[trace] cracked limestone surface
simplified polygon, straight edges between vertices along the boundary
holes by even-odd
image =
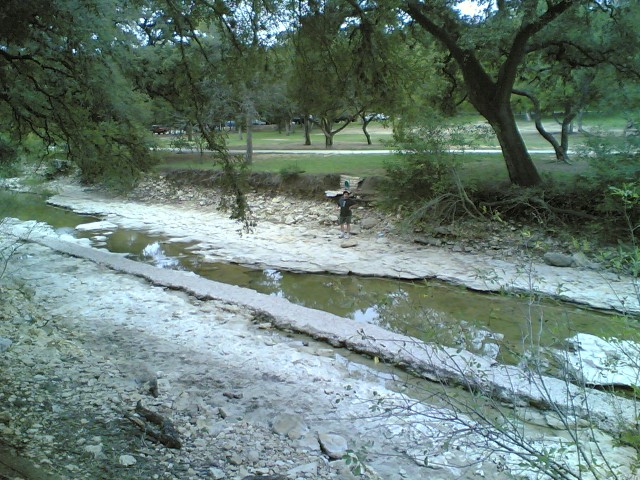
[[[459,437],[460,421],[473,422],[441,406],[421,402],[394,387],[405,373],[384,368],[339,348],[272,328],[271,319],[246,304],[246,291],[239,292],[243,302],[228,302],[178,291],[171,281],[163,287],[127,273],[110,270],[101,263],[59,253],[42,245],[27,242],[15,255],[3,280],[3,303],[0,337],[3,376],[0,398],[9,415],[0,417],[0,434],[3,441],[60,478],[219,478],[242,479],[250,475],[279,475],[293,479],[356,479],[343,459],[318,439],[337,437],[364,460],[367,478],[393,479],[414,478],[506,478],[511,472],[537,479],[537,473],[521,469],[519,459],[511,453],[488,456],[491,446],[471,429]],[[70,185],[51,201],[87,213],[97,213],[121,227],[146,228],[181,239],[190,238],[202,242],[202,255],[297,270],[312,264],[314,270],[384,275],[391,271],[420,276],[438,270],[437,276],[462,283],[475,281],[466,269],[502,265],[479,255],[455,255],[448,259],[436,258],[440,252],[365,233],[357,236],[357,245],[347,249],[335,248],[337,231],[330,225],[288,225],[260,220],[253,235],[245,235],[221,213],[188,205],[176,208],[107,197]],[[123,415],[133,411],[138,401],[174,422],[184,446],[176,451],[157,445],[139,432]],[[615,446],[611,436],[598,432],[598,446],[627,476],[635,454],[631,449]],[[562,429],[542,432],[532,430],[530,440],[542,449],[552,449],[569,441]],[[306,316],[305,310],[291,309],[292,315]],[[575,282],[585,286],[581,271]],[[559,277],[573,277],[566,269]]]
[[[440,478],[474,478],[481,472],[501,479],[504,460],[486,460],[483,449],[473,446],[477,439],[455,437],[455,425],[442,425],[438,414],[425,405],[419,428],[399,416],[375,414],[373,405],[402,405],[409,399],[385,385],[398,373],[380,371],[351,359],[349,352],[273,329],[248,308],[213,300],[199,300],[182,292],[151,285],[145,280],[110,270],[93,262],[64,255],[37,244],[26,244],[12,260],[3,281],[4,304],[0,324],[0,337],[11,341],[1,358],[3,376],[0,397],[7,416],[0,423],[2,441],[59,478],[172,478],[243,478],[249,475],[279,474],[292,479],[354,479],[344,460],[329,458],[319,443],[320,434],[337,435],[354,452],[367,446],[367,478],[421,478],[424,474],[424,457],[428,455]],[[124,418],[140,402],[173,422],[182,439],[183,449],[172,450],[153,443]],[[274,428],[292,418],[299,418],[302,426],[296,429]],[[458,447],[450,452],[443,449],[453,442]],[[428,438],[422,449],[415,446]]]
[[[360,230],[349,248],[340,248],[335,218],[335,206],[330,203],[293,201],[288,209],[298,212],[299,223],[283,223],[281,215],[261,217],[250,233],[243,232],[239,224],[212,206],[188,202],[172,205],[135,201],[125,198],[110,196],[68,182],[57,185],[59,192],[48,201],[52,204],[69,208],[80,213],[102,215],[107,220],[124,228],[134,228],[165,235],[181,241],[191,240],[197,243],[192,252],[211,262],[229,262],[303,272],[323,272],[409,279],[434,278],[465,286],[480,291],[539,292],[552,297],[601,309],[640,313],[640,306],[635,280],[608,272],[583,268],[552,267],[541,262],[504,261],[481,253],[472,254],[410,243],[376,230]],[[267,210],[264,200],[255,211]]]

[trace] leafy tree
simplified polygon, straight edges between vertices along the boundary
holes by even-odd
[[[389,13],[382,9],[377,10],[370,13],[356,2],[350,1],[354,13],[348,22],[349,28],[348,34],[353,58],[354,91],[353,96],[354,108],[361,120],[362,129],[369,145],[372,143],[367,128],[370,122],[382,115],[387,118],[399,112],[406,96],[410,94],[418,79],[412,73],[412,64],[414,56],[410,53],[404,37],[398,29],[389,31],[381,27],[390,23]]]
[[[10,0],[4,3],[0,19],[0,128],[17,142],[32,132],[43,141],[43,151],[55,147],[78,165],[84,180],[91,182],[106,180],[116,183],[137,178],[137,173],[151,166],[153,161],[145,144],[146,111],[143,107],[145,98],[134,91],[124,72],[130,46],[137,40],[122,27],[131,11],[116,2],[87,1],[81,9],[71,0],[56,0],[51,2]]]
[[[552,52],[570,44],[576,38],[589,32],[591,22],[583,22],[597,16],[605,22],[609,29],[622,25],[621,21],[627,10],[636,11],[637,7],[634,1],[615,7],[610,4],[588,1],[556,0],[544,2],[536,0],[526,0],[515,2],[498,1],[494,9],[492,2],[477,2],[484,7],[481,13],[473,17],[465,15],[456,8],[458,2],[438,2],[410,0],[400,2],[398,6],[412,21],[418,35],[426,33],[435,38],[448,54],[459,70],[469,102],[485,117],[495,132],[501,146],[511,181],[517,185],[528,186],[539,184],[540,178],[517,129],[511,103],[511,95],[526,58],[533,52]],[[635,33],[625,24],[624,33],[635,42]],[[620,66],[629,68],[628,61]],[[590,53],[589,45],[583,53]],[[549,61],[558,60],[549,55]],[[574,23],[579,18],[583,23]]]
[[[463,188],[456,170],[461,164],[461,158],[451,152],[451,144],[463,148],[484,137],[482,129],[470,129],[464,125],[449,122],[432,110],[426,110],[421,118],[414,118],[410,123],[399,122],[394,130],[393,144],[398,155],[395,160],[386,162],[386,177],[380,186],[384,197],[380,203],[382,207],[397,212],[405,212],[404,225],[411,228],[428,224],[434,225],[454,221],[460,216],[481,217],[480,213]]]
[[[350,11],[335,2],[325,1],[323,2],[311,2],[308,10],[300,12],[299,23],[294,39],[296,53],[292,91],[306,118],[313,114],[314,123],[319,126],[325,137],[325,147],[331,148],[334,136],[348,126],[360,112],[356,111],[355,86],[357,80],[354,76],[356,58],[351,53],[350,40],[345,22]]]
[[[620,93],[610,87],[622,82],[627,83],[633,82],[637,84],[638,74],[638,59],[628,55],[628,48],[634,49],[637,39],[634,35],[628,35],[633,22],[629,23],[629,18],[617,18],[612,22],[610,15],[584,7],[574,9],[566,13],[563,22],[555,24],[545,32],[544,37],[531,46],[532,52],[523,64],[518,85],[514,92],[530,99],[533,106],[533,116],[538,130],[554,147],[558,160],[568,161],[569,134],[572,130],[572,122],[587,109],[607,112],[612,104],[618,103],[614,97]],[[542,114],[552,114],[561,126],[560,142],[542,126]],[[615,17],[620,13],[616,10],[610,10]],[[626,16],[633,16],[633,11],[626,11]],[[586,30],[582,28],[585,24],[590,27]],[[543,46],[539,51],[537,45]],[[626,42],[626,48],[621,47]]]
[[[220,30],[225,37],[221,69],[230,89],[230,100],[237,118],[247,132],[245,161],[251,164],[253,151],[252,135],[254,121],[262,117],[272,106],[280,65],[276,56],[270,55],[270,48],[273,43],[276,17],[270,13],[275,11],[272,2],[250,1],[248,2],[228,2],[227,9],[219,20],[225,26]]]
[[[201,148],[213,152],[215,161],[221,166],[223,173],[223,187],[234,203],[225,202],[231,209],[231,217],[245,219],[248,212],[248,208],[244,191],[244,179],[246,171],[243,160],[232,155],[227,150],[224,133],[216,129],[230,113],[231,90],[223,71],[223,51],[227,48],[226,37],[221,33],[225,28],[225,17],[229,12],[223,3],[212,5],[205,3],[182,3],[169,0],[157,0],[146,5],[145,16],[132,26],[140,36],[149,37],[137,51],[139,59],[132,68],[132,74],[136,79],[136,85],[163,106],[163,110],[172,112],[174,119],[183,123],[188,132],[196,132],[201,138]]]
[[[341,2],[324,1],[320,2],[309,2],[308,8],[300,10],[295,32],[291,37],[295,47],[294,74],[292,79],[293,95],[297,103],[307,115],[313,115],[314,121],[324,133],[326,147],[332,146],[334,136],[359,117],[368,144],[372,143],[366,127],[380,113],[394,113],[399,110],[403,95],[402,84],[407,72],[406,56],[399,54],[399,50],[406,50],[403,37],[398,31],[387,31],[385,27],[394,18],[386,9],[372,10],[354,1]]]

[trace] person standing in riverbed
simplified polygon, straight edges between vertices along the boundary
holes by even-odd
[[[340,234],[340,238],[349,238],[350,236],[352,213],[351,209],[356,203],[354,199],[350,197],[350,192],[345,189],[342,195],[338,201],[338,205],[340,210],[338,220],[341,232]]]

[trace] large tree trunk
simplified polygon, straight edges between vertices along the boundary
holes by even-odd
[[[583,122],[583,118],[584,110],[580,109],[576,116],[577,128],[579,133],[589,133],[584,130]]]
[[[371,120],[367,121],[363,116],[362,118],[363,122],[362,127],[363,132],[366,138],[367,142],[368,145],[372,145],[372,142],[371,137],[367,129],[367,127]]]
[[[512,91],[516,94],[524,96],[530,99],[533,104],[533,118],[535,122],[536,129],[541,136],[551,144],[554,150],[557,160],[568,163],[568,157],[567,153],[568,143],[568,139],[566,144],[560,144],[553,135],[545,129],[542,123],[542,113],[539,100],[536,96],[529,92],[523,90],[515,89]],[[563,135],[564,133],[564,125],[563,127]],[[561,139],[565,138],[561,135]]]
[[[333,138],[334,134],[332,130],[332,119],[325,117],[321,117],[320,120],[319,125],[325,137],[325,148],[329,149],[333,147]]]
[[[570,0],[559,0],[555,2],[547,2],[547,8],[535,10],[536,2],[524,2],[527,17],[511,37],[511,45],[505,50],[500,49],[500,55],[504,57],[498,69],[493,71],[494,79],[486,67],[492,62],[481,62],[475,46],[467,42],[467,36],[461,34],[461,25],[446,2],[422,2],[418,0],[405,0],[401,8],[427,32],[434,36],[448,51],[459,66],[466,85],[470,103],[487,119],[498,137],[511,181],[519,186],[531,186],[539,184],[541,180],[518,130],[510,104],[511,93],[517,78],[518,70],[526,55],[528,44],[533,36],[560,17],[577,2]]]
[[[311,139],[310,135],[311,127],[312,124],[309,115],[305,114],[304,117],[304,135],[305,141],[304,145],[308,146],[311,145]]]
[[[544,129],[541,119],[537,116],[535,123],[536,128],[538,132],[542,137],[550,143],[554,150],[557,161],[568,162],[568,159],[566,155],[566,152],[563,147],[556,139],[553,135]]]
[[[499,119],[494,122],[490,121],[490,123],[495,132],[500,145],[507,168],[510,181],[514,184],[525,187],[538,185],[541,181],[540,177],[517,127],[515,120],[512,118],[513,122],[506,119]]]
[[[573,121],[578,113],[572,111],[571,109],[567,109],[563,118],[561,132],[561,143],[563,151],[565,155],[565,159],[568,163],[569,136],[569,135],[573,130]]]
[[[327,134],[329,135],[325,135],[325,148],[329,149],[333,147],[333,134]]]
[[[248,164],[252,164],[253,158],[253,130],[252,119],[248,114],[246,120],[246,145],[245,162]]]
[[[501,104],[488,96],[481,95],[477,94],[469,97],[478,111],[486,118],[496,134],[504,157],[510,181],[514,184],[525,187],[534,186],[541,183],[541,179],[518,129],[516,120],[508,100]]]

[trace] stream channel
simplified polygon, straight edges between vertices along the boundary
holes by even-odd
[[[494,357],[505,363],[517,363],[518,358],[535,338],[545,347],[559,346],[563,339],[582,332],[605,337],[620,332],[618,317],[569,303],[536,299],[523,296],[480,293],[434,280],[413,281],[331,274],[305,274],[265,269],[255,269],[233,264],[202,262],[200,257],[190,251],[191,244],[169,242],[167,238],[142,231],[119,229],[112,232],[76,231],[78,225],[99,220],[46,204],[45,196],[0,190],[0,216],[45,222],[61,232],[70,233],[79,238],[89,238],[94,247],[125,254],[131,259],[145,262],[164,268],[188,270],[215,281],[249,288],[264,294],[280,296],[294,303],[363,322],[369,322],[425,340],[462,348]]]

